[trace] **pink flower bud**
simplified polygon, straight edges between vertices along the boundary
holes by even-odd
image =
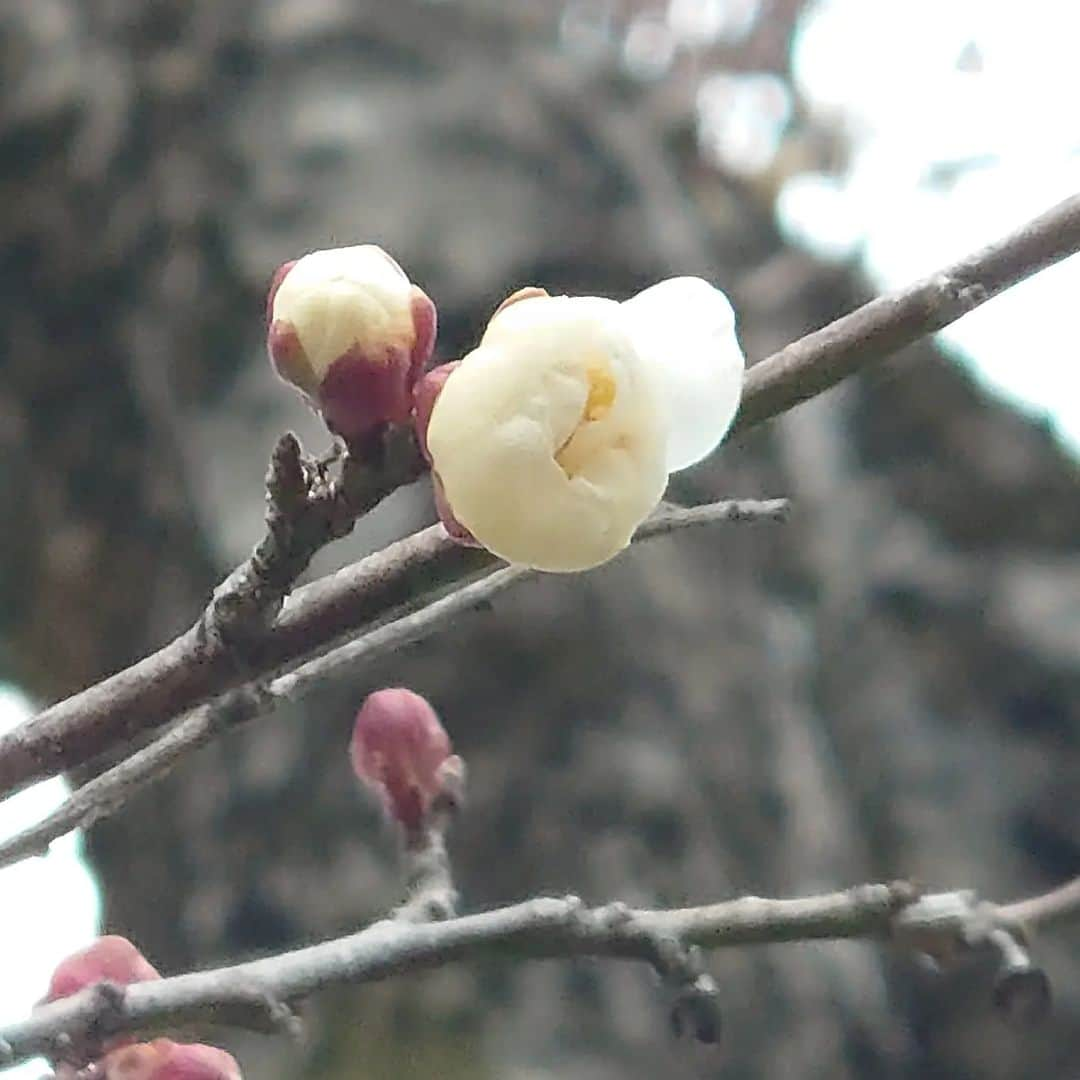
[[[416,384],[413,394],[413,421],[419,447],[425,459],[430,465],[431,459],[427,444],[426,435],[432,412],[436,401],[450,375],[460,366],[460,361],[453,361],[434,368],[426,373]]]
[[[134,1045],[110,1053],[105,1060],[105,1080],[242,1080],[240,1069],[234,1058],[224,1050],[203,1044],[179,1044],[167,1039],[158,1039],[153,1042]]]
[[[267,306],[269,355],[278,375],[301,390],[321,412],[329,428],[349,441],[358,440],[387,423],[404,424],[410,420],[413,390],[434,348],[437,317],[433,303],[405,274],[392,258],[373,244],[352,247],[315,252],[280,267],[271,283]]]
[[[421,378],[414,389],[414,425],[418,444],[425,459],[431,465],[426,435],[432,412],[436,401],[450,375],[459,367],[461,361],[453,361],[433,369]],[[432,477],[434,500],[438,515],[450,537],[463,546],[480,547],[472,534],[454,515],[445,494],[441,479],[433,468]]]
[[[85,949],[64,959],[53,972],[45,1000],[49,1002],[72,995],[90,986],[106,981],[121,985],[159,979],[160,975],[135,946],[124,937],[112,935],[102,937]]]
[[[124,1046],[108,1053],[101,1064],[105,1080],[149,1080],[157,1075],[157,1069],[163,1063],[174,1044],[169,1039],[157,1039],[150,1043],[141,1043]]]
[[[358,778],[378,795],[388,816],[399,822],[411,837],[419,833],[436,797],[443,793],[447,775],[443,767],[451,757],[451,742],[434,709],[423,697],[405,688],[388,688],[369,695],[356,717],[350,750],[353,769]]]

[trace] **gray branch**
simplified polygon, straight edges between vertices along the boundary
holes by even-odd
[[[434,594],[496,564],[490,553],[457,547],[438,528],[425,530],[367,559],[296,592],[272,627],[244,655],[241,662],[220,635],[206,634],[202,623],[135,665],[47,709],[0,738],[0,797],[82,764],[106,750],[165,723],[180,712],[256,677],[281,669],[382,618],[420,592]],[[892,355],[926,335],[944,327],[1007,288],[1080,250],[1080,196],[1068,199],[1006,237],[898,293],[878,298],[755,365],[747,374],[735,432],[744,431],[828,389],[842,379]]]
[[[37,1055],[54,1057],[119,1033],[141,1036],[190,1022],[243,1026],[258,1030],[274,1030],[290,1003],[333,985],[373,982],[419,970],[496,955],[527,959],[589,957],[637,960],[657,966],[673,944],[682,949],[716,950],[733,946],[815,940],[863,938],[887,940],[939,957],[1009,941],[1002,959],[1009,979],[1026,963],[1013,913],[1026,911],[1027,928],[1077,915],[1080,893],[1074,882],[1069,905],[1032,900],[1002,908],[979,900],[970,892],[954,892],[918,897],[909,885],[864,885],[824,896],[786,900],[747,898],[679,910],[636,910],[619,903],[589,909],[577,897],[536,899],[492,911],[428,923],[390,918],[343,938],[243,964],[119,988],[99,987],[39,1008],[26,1019],[0,1030],[0,1065],[11,1065]]]
[[[183,758],[221,734],[298,699],[327,678],[366,665],[405,646],[423,640],[451,620],[536,572],[519,567],[506,567],[458,589],[266,683],[239,688],[191,711],[165,734],[77,789],[48,816],[0,843],[0,867],[46,852],[51,843],[74,828],[85,828],[117,811],[131,796],[151,782],[166,775]],[[781,521],[789,508],[785,499],[765,501],[727,501],[690,508],[663,507],[651,516],[640,528],[635,538],[637,543],[690,527],[729,521]]]
[[[944,328],[1008,288],[1080,251],[1080,194],[1062,202],[1000,240],[902,290],[878,298],[781,350],[748,370],[734,432],[742,431],[816,396],[851,375],[895,353],[923,337]]]

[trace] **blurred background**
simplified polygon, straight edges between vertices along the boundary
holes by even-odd
[[[387,247],[440,306],[442,359],[468,350],[496,303],[521,284],[621,297],[672,273],[704,274],[731,294],[751,361],[858,304],[991,240],[1080,187],[1075,46],[1080,9],[1051,0],[8,0],[0,6],[0,673],[3,724],[125,665],[184,629],[259,534],[266,458],[278,433],[291,427],[316,451],[328,436],[271,374],[262,352],[263,290],[276,265],[309,249],[370,240]],[[797,508],[790,525],[681,534],[632,551],[597,573],[526,584],[431,642],[315,694],[301,708],[221,740],[86,837],[0,875],[5,960],[0,1010],[13,1019],[40,995],[54,961],[103,926],[130,935],[164,971],[214,964],[343,933],[384,911],[400,894],[392,846],[347,770],[350,719],[367,691],[400,682],[431,696],[470,767],[471,804],[452,840],[460,887],[470,909],[558,891],[641,904],[695,904],[736,894],[793,895],[901,876],[1005,899],[1045,889],[1080,871],[1080,506],[1076,452],[1080,443],[1075,258],[971,315],[942,336],[737,441],[675,484],[679,499],[790,494]],[[1056,1015],[1034,1034],[1008,1027],[992,1010],[986,969],[931,976],[906,957],[860,942],[747,949],[712,956],[727,1024],[722,1050],[706,1054],[672,1040],[650,973],[627,965],[485,963],[323,997],[309,1007],[307,1045],[228,1035],[250,1078],[494,1079],[1080,1077],[1080,949],[1060,930],[1036,943],[1057,992]],[[313,567],[321,574],[433,519],[428,489],[402,490]],[[58,781],[4,805],[5,830],[61,797]]]

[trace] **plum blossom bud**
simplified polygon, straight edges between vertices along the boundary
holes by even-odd
[[[668,430],[667,467],[671,473],[697,463],[717,448],[734,420],[740,401],[745,364],[745,359],[736,337],[734,312],[726,295],[701,278],[683,277],[665,280],[641,292],[621,305],[632,338],[640,356],[654,367]]]
[[[409,837],[418,836],[436,799],[443,794],[454,794],[446,787],[456,774],[460,760],[451,754],[451,742],[434,709],[423,697],[405,688],[387,688],[369,695],[356,716],[350,751],[354,772],[361,781],[379,796],[387,816],[401,823]]]
[[[627,545],[635,528],[658,503],[666,483],[667,430],[652,365],[644,363],[634,346],[616,302],[593,297],[551,297],[527,289],[496,311],[479,345],[444,382],[426,426],[426,445],[453,517],[486,548],[509,561],[545,570],[575,572],[603,563]]]
[[[387,423],[404,424],[410,420],[413,389],[433,350],[436,330],[436,307],[385,251],[371,244],[314,252],[280,267],[271,284],[267,307],[269,356],[278,374],[303,392],[320,411],[330,429],[349,441],[359,440]]]
[[[135,946],[124,937],[111,935],[99,938],[88,947],[64,959],[53,972],[45,1000],[51,1002],[74,994],[90,986],[103,982],[109,982],[122,985],[159,979],[160,975]]]
[[[157,1039],[152,1042],[129,1046],[109,1053],[104,1062],[104,1080],[242,1080],[240,1069],[234,1058],[224,1050],[203,1044],[179,1044],[167,1039]]]

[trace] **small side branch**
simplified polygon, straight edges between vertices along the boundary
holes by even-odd
[[[1073,880],[1050,892],[1037,897],[1007,905],[1000,909],[999,914],[1002,920],[1022,931],[1059,922],[1080,921],[1080,875]]]
[[[195,629],[198,636],[219,650],[232,651],[241,665],[246,662],[278,615],[286,595],[319,549],[351,532],[357,519],[398,488],[417,479],[426,470],[410,431],[392,429],[372,439],[362,458],[349,449],[342,451],[338,475],[331,472],[335,460],[313,461],[304,458],[297,438],[290,432],[280,438],[272,454],[266,481],[267,500],[266,533],[249,558],[220,583]]]
[[[1061,916],[1060,902],[1039,898],[1000,908],[979,900],[969,891],[917,896],[908,885],[864,885],[828,895],[791,900],[747,898],[679,910],[637,910],[618,903],[590,909],[575,897],[537,899],[492,911],[433,922],[387,919],[346,937],[253,962],[131,986],[105,1000],[95,988],[35,1010],[29,1018],[0,1030],[1,1065],[15,1064],[37,1055],[53,1056],[74,1042],[120,1034],[143,1035],[193,1021],[268,1029],[265,1000],[293,1001],[335,984],[374,982],[402,974],[497,954],[521,959],[591,957],[642,961],[663,969],[670,949],[657,942],[671,942],[677,950],[715,950],[734,946],[799,941],[863,938],[886,940],[938,955],[994,945],[995,935],[1011,933],[1011,911],[1022,908],[1031,922]],[[261,988],[258,1001],[251,988]]]

